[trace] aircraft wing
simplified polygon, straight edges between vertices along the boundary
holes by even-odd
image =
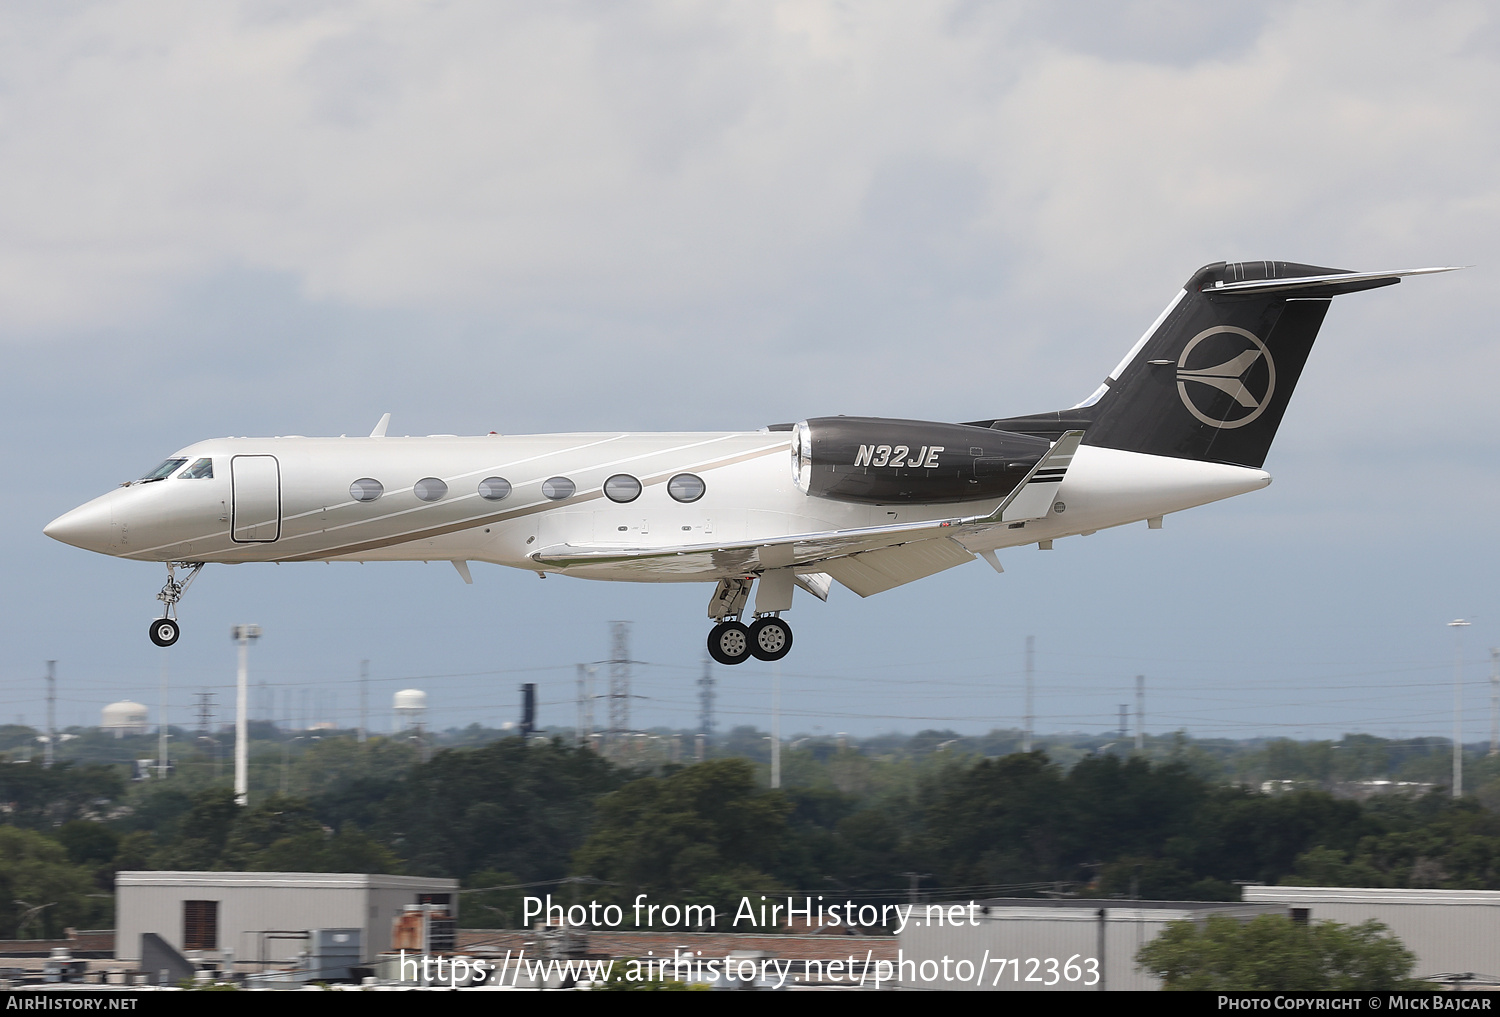
[[[558,545],[540,549],[530,557],[539,564],[564,570],[600,566],[647,575],[699,575],[720,578],[752,575],[774,568],[793,568],[803,572],[824,572],[862,596],[868,596],[973,560],[974,556],[954,539],[1001,523],[1040,518],[1050,513],[1054,494],[1084,433],[1072,430],[1063,435],[1004,500],[989,514],[867,527],[804,533],[721,544],[702,543],[650,548],[598,545]]]
[[[913,543],[946,538],[962,520],[955,519],[817,532],[721,544],[696,544],[651,548],[592,545],[559,545],[536,551],[531,557],[540,564],[561,568],[603,565],[654,574],[690,574],[749,575],[773,568],[808,566],[839,558]]]

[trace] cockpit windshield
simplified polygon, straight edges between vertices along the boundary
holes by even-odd
[[[213,467],[211,458],[200,458],[194,462],[192,466],[182,472],[177,479],[213,479]]]
[[[172,458],[166,460],[153,470],[141,478],[142,483],[165,479],[188,461],[184,458]]]

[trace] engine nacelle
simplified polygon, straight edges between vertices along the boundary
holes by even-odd
[[[872,503],[946,503],[1005,497],[1050,447],[1048,440],[1020,434],[958,424],[898,419],[841,416],[806,419],[793,427],[792,464],[796,484],[805,494],[838,500]]]

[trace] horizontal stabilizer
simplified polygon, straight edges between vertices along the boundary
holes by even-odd
[[[1375,272],[1341,273],[1293,278],[1276,278],[1229,281],[1220,280],[1203,288],[1202,292],[1211,296],[1219,294],[1282,293],[1292,296],[1327,297],[1395,284],[1403,277],[1433,274],[1459,270],[1462,266],[1449,266]]]

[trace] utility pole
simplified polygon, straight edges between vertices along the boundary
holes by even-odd
[[[358,737],[358,743],[365,743],[367,739],[368,713],[368,660],[360,660],[360,707]]]
[[[248,646],[262,635],[261,626],[252,624],[232,626],[232,639],[238,646],[235,752],[235,794],[237,804],[244,806],[248,804]]]
[[[47,737],[44,753],[44,768],[50,768],[54,761],[54,749],[57,738],[55,723],[55,659],[47,662]]]
[[[1144,738],[1144,706],[1145,702],[1144,675],[1137,675],[1135,679],[1136,689],[1136,716],[1135,739],[1134,747],[1136,752],[1143,752]]]
[[[700,714],[699,718],[700,736],[705,744],[712,740],[714,728],[713,708],[715,696],[712,663],[706,653],[703,659],[703,672],[697,683],[699,687]]]
[[[1467,621],[1460,618],[1447,624],[1455,633],[1454,709],[1453,725],[1452,797],[1459,799],[1462,795],[1462,736],[1461,713],[1462,659],[1462,630],[1471,624]]]
[[[1025,715],[1022,748],[1023,752],[1028,753],[1032,751],[1032,745],[1034,718],[1034,636],[1027,635],[1025,647]]]
[[[1489,756],[1495,756],[1500,755],[1500,648],[1490,648],[1492,667],[1490,680],[1491,684],[1491,734]]]
[[[597,671],[595,665],[583,664],[576,664],[577,695],[577,716],[575,742],[579,748],[590,746],[594,729],[593,708],[594,702],[593,679]]]
[[[196,694],[197,704],[196,710],[198,721],[198,730],[201,735],[210,735],[212,726],[213,703],[214,693],[204,690]]]
[[[212,736],[214,693],[204,690],[196,694],[199,740],[209,742],[213,758],[215,779],[219,778],[220,774],[218,745],[218,740]]]
[[[609,727],[609,741],[616,754],[624,751],[630,731],[631,665],[629,651],[629,621],[614,621],[612,625],[612,650],[610,664]]]

